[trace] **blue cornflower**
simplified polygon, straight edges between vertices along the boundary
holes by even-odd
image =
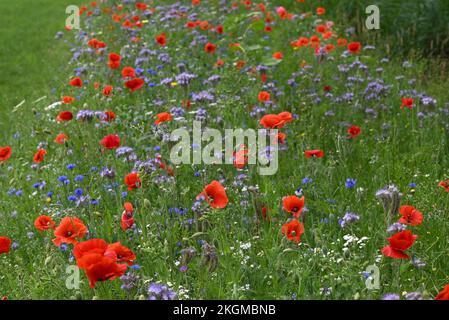
[[[346,188],[351,189],[355,187],[357,182],[357,180],[355,179],[348,179],[350,178],[346,179],[345,186]]]
[[[72,195],[70,195],[69,197],[68,195],[68,200],[71,201],[76,201],[77,199],[77,197]]]
[[[76,164],[68,164],[67,167],[68,170],[73,170],[76,166]]]
[[[84,180],[84,176],[83,175],[80,175],[76,176],[74,180],[78,182],[82,182]]]
[[[309,178],[305,178],[303,179],[302,180],[302,184],[309,184],[313,182],[313,179]]]
[[[78,198],[79,197],[83,195],[83,190],[82,188],[78,188],[75,190],[75,194]]]

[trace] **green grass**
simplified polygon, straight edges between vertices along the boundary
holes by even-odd
[[[2,28],[0,28],[0,40],[2,44],[0,48],[0,67],[2,71],[0,75],[0,124],[3,130],[15,127],[8,124],[9,118],[15,118],[10,113],[13,107],[25,99],[25,103],[21,108],[30,112],[33,107],[32,102],[41,97],[49,94],[53,88],[60,87],[63,83],[63,72],[66,68],[66,64],[70,56],[68,46],[54,40],[56,32],[64,30],[65,21],[67,16],[65,10],[68,5],[79,5],[83,2],[79,0],[32,0],[19,0],[15,1],[0,1],[0,10],[2,17]]]
[[[192,9],[214,24],[223,23],[228,36],[205,33],[220,49],[215,55],[205,54],[202,45],[188,47],[194,36],[176,20],[159,21],[159,12],[145,25],[141,43],[131,43],[128,33],[112,23],[106,14],[90,20],[83,28],[108,44],[107,52],[123,50],[131,56],[123,58],[122,66],[133,65],[142,45],[169,53],[174,62],[158,69],[162,63],[155,54],[140,67],[160,71],[150,79],[156,83],[165,77],[178,75],[177,63],[187,61],[188,70],[199,75],[187,88],[181,86],[145,88],[132,93],[124,89],[108,99],[92,88],[93,81],[124,87],[119,70],[111,71],[95,53],[84,53],[76,63],[67,67],[69,46],[53,39],[55,32],[62,29],[65,18],[62,2],[37,5],[18,1],[6,7],[13,12],[26,12],[21,18],[32,17],[41,10],[40,20],[33,19],[35,34],[9,24],[2,38],[9,39],[1,50],[12,50],[2,62],[14,77],[2,72],[2,111],[10,120],[3,120],[0,146],[11,145],[14,153],[8,162],[0,164],[0,235],[11,237],[18,247],[7,254],[0,255],[0,294],[13,299],[145,299],[149,282],[170,283],[174,290],[187,289],[191,299],[266,299],[380,299],[383,294],[419,291],[427,298],[432,298],[449,282],[447,242],[449,195],[436,185],[449,177],[449,124],[443,110],[449,100],[448,79],[436,73],[438,66],[428,61],[412,60],[412,68],[403,68],[401,59],[393,57],[391,62],[380,62],[386,54],[382,49],[342,58],[339,50],[331,54],[334,60],[316,60],[313,49],[291,49],[288,43],[313,29],[314,16],[302,22],[278,21],[268,38],[242,7],[228,15],[215,12],[217,1],[210,1],[210,6]],[[184,125],[190,126],[196,115],[186,112],[186,122],[174,121],[154,128],[155,115],[179,105],[189,94],[210,87],[201,82],[212,74],[219,74],[222,80],[215,86],[216,104],[195,102],[191,109],[206,108],[209,115],[203,125],[223,130],[227,128],[259,128],[260,114],[253,116],[248,111],[256,104],[259,91],[269,89],[277,107],[266,105],[267,113],[291,112],[299,116],[281,130],[287,135],[287,150],[280,151],[279,170],[274,176],[259,176],[252,165],[243,171],[248,177],[240,182],[239,172],[232,166],[185,165],[175,166],[175,179],[168,178],[162,170],[142,174],[142,187],[122,198],[121,193],[127,190],[122,179],[134,166],[109,151],[101,152],[98,142],[107,134],[119,134],[123,146],[131,146],[140,160],[156,157],[154,147],[159,146],[162,157],[168,161],[172,143],[162,142],[161,135]],[[66,267],[75,263],[70,257],[72,245],[64,252],[51,243],[52,232],[39,233],[33,226],[34,219],[42,214],[50,215],[57,223],[65,216],[78,216],[89,228],[90,238],[99,237],[110,243],[118,240],[135,252],[140,270],[131,271],[140,277],[137,287],[128,293],[120,289],[121,280],[100,282],[92,290],[83,271],[79,290],[66,289]],[[376,191],[390,183],[396,184],[404,195],[402,203],[416,206],[424,215],[424,224],[410,229],[420,237],[408,252],[426,262],[425,268],[417,268],[409,261],[397,261],[380,255],[380,249],[386,245],[386,227],[400,216],[387,217],[375,196]],[[281,234],[281,226],[292,217],[282,210],[282,198],[292,194],[302,187],[308,211],[301,218],[306,228],[299,245],[289,241]],[[184,217],[173,213],[168,208],[191,208],[197,196],[209,182],[223,178],[229,200],[228,206],[220,211],[204,207],[201,215],[190,210]],[[355,69],[348,75],[362,78],[360,85],[339,71],[339,65],[357,62],[365,64],[369,73],[391,85],[390,91],[376,100],[365,100],[364,89],[369,82],[363,69]],[[113,110],[117,115],[116,121],[108,123],[98,121],[58,123],[53,119],[64,108],[76,114],[81,108],[98,111]],[[235,70],[234,61],[245,60],[250,67],[275,63],[270,57],[274,51],[283,51],[285,58],[268,72],[269,81],[276,80],[271,88],[264,87],[257,74]],[[425,92],[438,100],[435,108],[418,102],[413,110],[400,110],[403,89]],[[134,203],[137,232],[120,230],[120,220],[124,200]],[[360,273],[373,263],[380,267],[381,289],[369,291]],[[217,247],[218,268],[210,271],[202,255],[200,239]],[[92,198],[99,200],[99,205],[78,206],[67,199],[80,187]],[[193,246],[198,252],[185,273],[179,271],[180,250]],[[76,67],[87,67],[81,78],[90,82],[83,89],[67,87]],[[74,104],[49,111],[44,108],[67,94],[81,97]],[[361,215],[359,221],[343,229],[337,222],[347,211]],[[324,85],[330,85],[335,98],[352,91],[355,97],[349,102],[339,102],[323,94]],[[43,163],[34,168],[31,159],[42,142],[48,152]],[[168,46],[162,50],[154,45],[154,36],[164,31],[168,34]],[[347,124],[358,124],[363,133],[354,140],[347,139]],[[109,181],[91,168],[113,167],[117,175]],[[324,149],[324,159],[305,159],[304,149]],[[64,146],[52,141],[62,131],[71,138]],[[270,221],[264,221],[257,210],[263,204],[269,208]],[[218,57],[225,58],[226,65],[220,70],[211,68]],[[357,186],[351,190],[344,186],[347,178],[357,179]],[[365,241],[345,245],[347,234]],[[229,43],[241,42],[243,50],[228,50]],[[297,72],[295,88],[286,84],[293,72]],[[10,108],[25,98],[27,102],[14,113]],[[57,179],[63,175],[70,179],[70,185],[62,185]],[[47,184],[43,190],[33,189],[33,184],[43,181]],[[69,34],[66,38],[77,47],[86,48],[86,44],[73,41]],[[312,69],[300,69],[299,64],[306,60]],[[7,194],[12,188],[22,190],[22,195]],[[336,32],[340,35],[347,25],[337,25]],[[431,114],[421,119],[417,115],[421,110]],[[21,33],[23,39],[17,49],[14,44]],[[24,61],[20,68],[25,75],[11,62]],[[258,192],[248,192],[248,187],[258,185]],[[378,113],[375,118],[365,111],[369,108]],[[332,288],[328,296],[321,293],[323,288]],[[302,11],[301,4],[295,4],[291,10]],[[314,179],[312,184],[303,184],[303,178]],[[325,17],[332,19],[335,15],[330,9]],[[75,182],[77,175],[84,175],[84,181]],[[77,164],[74,170],[67,170],[68,164]],[[384,69],[382,75],[375,70],[380,66]],[[324,115],[330,110],[335,114],[331,117]],[[48,190],[55,193],[47,199]],[[46,99],[32,103],[44,95]]]

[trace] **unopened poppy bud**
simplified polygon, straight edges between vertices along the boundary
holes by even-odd
[[[144,201],[144,206],[145,208],[149,208],[151,204],[149,200],[145,198]]]

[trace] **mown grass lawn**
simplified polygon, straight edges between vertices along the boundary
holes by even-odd
[[[81,0],[18,0],[14,1],[0,1],[0,10],[2,25],[0,32],[0,57],[0,71],[0,122],[2,133],[14,126],[7,119],[18,114],[10,114],[11,109],[25,99],[27,102],[21,107],[31,112],[32,106],[32,101],[50,93],[52,89],[60,86],[63,82],[62,70],[65,70],[66,62],[70,55],[68,47],[54,40],[55,34],[59,31],[63,31],[66,18],[65,8],[69,5],[81,5]]]

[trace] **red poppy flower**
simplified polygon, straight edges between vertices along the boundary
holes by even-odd
[[[42,215],[38,217],[37,217],[34,222],[34,226],[40,231],[44,231],[50,229],[55,229],[55,223],[52,219],[52,218],[46,215]]]
[[[445,192],[449,192],[449,180],[445,180],[447,181],[443,181],[439,182],[438,186],[442,187],[443,188]],[[1,155],[1,151],[0,153]],[[1,157],[0,159],[1,161]]]
[[[107,135],[109,136],[105,136],[100,142],[101,145],[107,149],[109,149],[109,150],[118,148],[120,145],[120,137],[117,135]]]
[[[282,112],[277,115],[280,117],[281,121],[285,122],[283,123],[285,124],[291,122],[293,119],[293,117],[291,113],[286,111]]]
[[[246,64],[247,63],[243,60],[240,60],[236,62],[235,65],[238,70],[242,69]]]
[[[223,66],[225,62],[224,61],[223,59],[219,59],[215,62],[214,66],[216,67],[220,67]]]
[[[69,85],[76,87],[81,87],[83,86],[83,82],[80,77],[75,77],[70,80]]]
[[[166,34],[164,33],[162,33],[158,35],[155,38],[155,40],[159,45],[164,46],[166,45]]]
[[[134,225],[133,210],[134,210],[133,205],[129,202],[125,202],[124,207],[125,210],[123,211],[121,219],[121,229],[125,231],[130,228]]]
[[[104,87],[103,91],[103,95],[105,96],[109,96],[111,95],[113,90],[113,86],[109,85],[108,85]]]
[[[78,243],[78,239],[82,239],[87,232],[86,227],[81,220],[75,217],[64,217],[61,221],[58,227],[55,229],[54,234],[56,238],[52,240],[55,245],[59,246],[63,243],[69,243],[74,244]]]
[[[119,54],[115,53],[110,53],[108,56],[109,60],[112,61],[119,61],[121,60],[121,56]]]
[[[258,96],[258,100],[261,102],[266,102],[270,100],[270,93],[266,91],[262,91],[260,92],[259,92]]]
[[[97,48],[97,47],[99,40],[95,38],[90,39],[87,43],[88,45],[89,46],[93,48]]]
[[[277,128],[279,128],[283,126],[283,123],[279,116],[275,114],[270,114],[263,116],[260,121],[260,123],[263,127],[272,129]]]
[[[121,56],[119,54],[115,53],[110,53],[108,57],[109,57],[109,61],[108,64],[109,68],[114,69],[116,69],[120,67]]]
[[[233,163],[234,167],[238,168],[239,169],[243,169],[246,165],[248,162],[248,156],[249,152],[246,147],[246,146],[243,145],[241,149],[233,153],[233,159],[234,159]]]
[[[135,76],[135,72],[134,68],[127,66],[129,67],[124,67],[121,72],[123,78],[125,78],[129,77],[134,78]]]
[[[4,147],[0,147],[0,162],[3,162],[7,160],[11,157],[12,152],[12,148],[10,146],[6,146]]]
[[[327,44],[325,47],[325,51],[328,53],[333,51],[335,48],[336,47],[332,44]]]
[[[11,243],[11,239],[7,237],[1,236],[0,237],[0,254],[7,253],[10,251]]]
[[[130,191],[134,189],[142,187],[141,186],[141,181],[138,173],[133,172],[125,176],[124,181],[124,183],[128,186],[128,190],[130,190]]]
[[[126,211],[126,210],[122,213],[121,222],[121,227],[123,231],[125,231],[130,228],[134,225],[134,220],[132,211]]]
[[[125,212],[131,212],[131,214],[134,210],[132,203],[128,202],[125,202],[124,205]]]
[[[295,218],[299,217],[304,207],[305,201],[305,200],[304,196],[300,198],[296,196],[292,195],[293,196],[288,196],[283,198],[283,209],[287,212],[292,213]]]
[[[321,7],[318,7],[316,10],[317,15],[321,15],[325,14],[326,11],[325,8]]]
[[[358,136],[361,132],[361,128],[355,125],[353,125],[348,128],[347,133],[349,134],[348,138],[351,139],[352,139]]]
[[[68,138],[65,134],[61,133],[57,135],[54,141],[58,144],[64,144],[68,139]]]
[[[285,144],[286,136],[286,134],[282,132],[279,132],[277,135],[277,137],[278,143]]]
[[[416,209],[415,207],[407,205],[404,205],[399,208],[399,212],[402,216],[399,220],[399,222],[403,224],[407,224],[412,226],[416,226],[421,224],[423,220],[423,216],[421,212]]]
[[[442,291],[435,297],[435,300],[449,300],[449,284],[447,285],[446,285]]]
[[[68,111],[61,111],[58,115],[56,119],[58,121],[69,121],[73,119],[73,115],[72,112]]]
[[[63,96],[62,101],[65,104],[71,104],[74,100],[75,102],[75,98],[70,96]]]
[[[262,206],[260,210],[260,213],[263,219],[263,220],[268,221],[272,220],[271,219],[269,215],[269,213],[270,209],[268,207],[264,206]]]
[[[146,10],[148,6],[147,5],[147,4],[139,2],[135,4],[136,9],[138,9],[144,11]]]
[[[383,255],[396,259],[408,259],[410,258],[404,251],[410,248],[413,244],[417,238],[417,236],[412,234],[411,230],[405,230],[395,234],[391,237],[387,239],[391,245],[385,247],[381,250]]]
[[[83,259],[83,263],[87,265],[86,269],[85,267],[86,274],[89,280],[89,286],[94,289],[96,282],[101,281],[112,280],[123,275],[127,268],[127,264],[118,264],[115,260],[100,254],[92,254],[86,255]]]
[[[160,162],[159,163],[159,167],[167,172],[170,176],[174,176],[175,174],[173,170],[170,166],[165,163],[161,161],[160,157],[158,157]]]
[[[305,150],[304,153],[306,158],[317,157],[315,158],[320,158],[324,157],[324,151],[322,150]]]
[[[110,244],[107,249],[107,252],[114,252],[116,256],[117,262],[125,262],[129,265],[133,265],[134,260],[136,259],[136,255],[128,248],[124,246],[119,242],[115,242],[115,243]]]
[[[89,240],[77,243],[73,249],[73,254],[77,262],[77,266],[82,269],[86,269],[89,265],[89,260],[83,258],[89,255],[105,255],[107,250],[108,246],[107,242],[102,239],[89,239]],[[107,256],[112,259],[116,259],[115,253],[114,254]]]
[[[204,50],[205,52],[213,54],[216,50],[216,45],[213,44],[208,42],[204,47]]]
[[[361,43],[359,42],[352,42],[348,44],[347,47],[350,53],[354,54],[358,54],[360,51],[362,47]]]
[[[274,54],[273,52],[272,58],[277,59],[275,60],[279,60],[283,59],[283,54],[280,52],[275,52]]]
[[[105,111],[105,115],[106,115],[105,121],[111,122],[112,121],[116,118],[116,116],[114,112],[112,111]]]
[[[203,190],[197,197],[198,200],[201,196],[204,196],[206,201],[207,201],[212,208],[218,208],[220,209],[225,208],[228,202],[228,198],[227,196],[224,188],[218,181],[214,180],[210,184],[206,186]]]
[[[411,110],[413,107],[414,102],[413,98],[402,98],[401,109],[403,109],[405,107],[409,108]]]
[[[286,9],[285,8],[281,6],[282,7],[277,7],[276,10],[277,13],[281,19],[285,19],[286,18],[288,13]]]
[[[172,121],[172,115],[168,112],[163,112],[156,115],[157,119],[154,123],[154,124],[159,125],[161,123],[165,122]]]
[[[35,154],[33,158],[33,162],[38,163],[42,162],[44,159],[44,157],[46,154],[47,153],[46,150],[42,149],[39,149]]]
[[[223,34],[224,30],[223,26],[222,25],[218,25],[215,27],[215,31],[219,34]]]
[[[339,38],[338,40],[337,38],[337,46],[342,47],[346,47],[347,45],[347,40],[343,38]]]
[[[125,81],[125,86],[131,90],[131,92],[133,92],[141,88],[145,83],[143,79],[139,78],[135,78],[126,82]]]
[[[327,27],[324,25],[317,25],[316,27],[316,31],[319,33],[325,33],[327,31]]]
[[[298,45],[301,46],[305,46],[309,45],[309,41],[311,41],[306,37],[300,37],[298,40]]]
[[[275,114],[270,114],[266,115],[261,118],[260,123],[263,127],[272,129],[277,128],[282,128],[286,123],[290,122],[294,119],[293,118],[290,112],[282,112],[277,115]]]
[[[304,225],[300,222],[295,219],[283,225],[281,230],[283,234],[287,237],[288,240],[298,243],[300,242],[301,235],[304,233]]]

